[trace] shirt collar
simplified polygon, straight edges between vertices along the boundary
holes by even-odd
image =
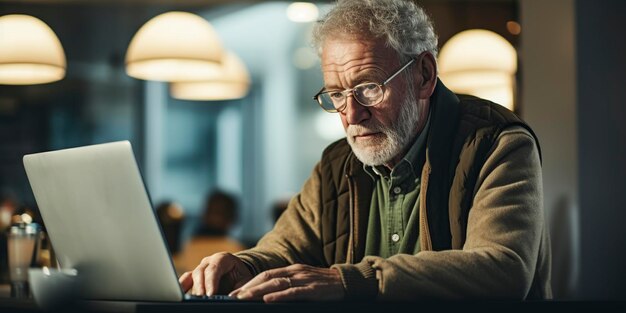
[[[427,120],[427,121],[424,127],[414,142],[409,150],[403,158],[398,164],[405,162],[409,165],[412,170],[413,174],[417,177],[421,177],[421,170],[420,166],[422,162],[420,159],[421,153],[425,147],[426,140],[430,124],[430,109]],[[363,164],[363,168],[374,180],[376,176],[389,176],[390,172],[384,165],[374,166],[364,165]]]

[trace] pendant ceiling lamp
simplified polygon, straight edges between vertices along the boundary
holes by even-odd
[[[220,39],[209,22],[197,15],[185,12],[169,12],[154,17],[141,27],[130,42],[126,56],[126,70],[128,75],[140,79],[172,82],[183,81],[194,81],[206,79],[214,76],[220,69],[220,62],[223,56],[223,50]]]
[[[295,2],[290,4],[287,8],[287,16],[291,21],[304,23],[309,22],[313,22],[317,20],[319,15],[319,9],[315,4],[307,2]]]
[[[25,85],[49,83],[60,80],[66,75],[66,61],[63,48],[59,40],[50,27],[40,20],[32,16],[19,14],[0,16],[0,84],[13,85]]]
[[[245,65],[234,53],[228,52],[225,55],[219,72],[209,80],[194,82],[180,82],[172,83],[170,87],[170,92],[173,98],[184,100],[226,100],[242,98],[248,93],[250,82],[250,77]]]
[[[517,54],[515,49],[505,38],[491,31],[478,29],[473,29],[458,33],[454,36],[443,46],[439,55],[439,75],[444,84],[454,92],[468,94],[487,99],[502,105],[511,110],[514,109],[514,96],[515,75],[517,68]]]

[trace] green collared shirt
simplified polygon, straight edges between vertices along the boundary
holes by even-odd
[[[419,203],[421,172],[425,159],[425,143],[430,122],[430,115],[425,126],[405,156],[391,171],[384,166],[364,166],[365,171],[371,176],[375,183],[375,187],[372,198],[367,229],[365,255],[373,255],[386,258],[399,253],[408,254],[415,254],[420,251],[419,239],[419,212],[418,207]]]

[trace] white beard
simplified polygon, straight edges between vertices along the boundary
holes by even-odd
[[[397,122],[393,124],[389,127],[381,125],[378,121],[371,119],[361,124],[353,125],[349,125],[346,131],[347,135],[347,140],[356,156],[360,161],[369,166],[375,166],[387,163],[404,151],[412,142],[417,134],[418,123],[420,116],[418,105],[412,90],[409,90],[406,98],[401,105],[401,110]],[[383,138],[372,140],[373,142],[366,144],[355,141],[354,136],[361,133],[381,132],[385,136]]]

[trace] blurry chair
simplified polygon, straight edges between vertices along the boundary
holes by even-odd
[[[174,262],[180,275],[186,271],[193,270],[201,261],[205,257],[218,252],[225,252],[234,253],[247,248],[236,240],[229,237],[229,232],[236,221],[238,217],[238,207],[235,197],[227,193],[220,191],[214,191],[207,199],[200,226],[195,232],[193,236],[183,247],[182,251],[178,254],[174,255]]]

